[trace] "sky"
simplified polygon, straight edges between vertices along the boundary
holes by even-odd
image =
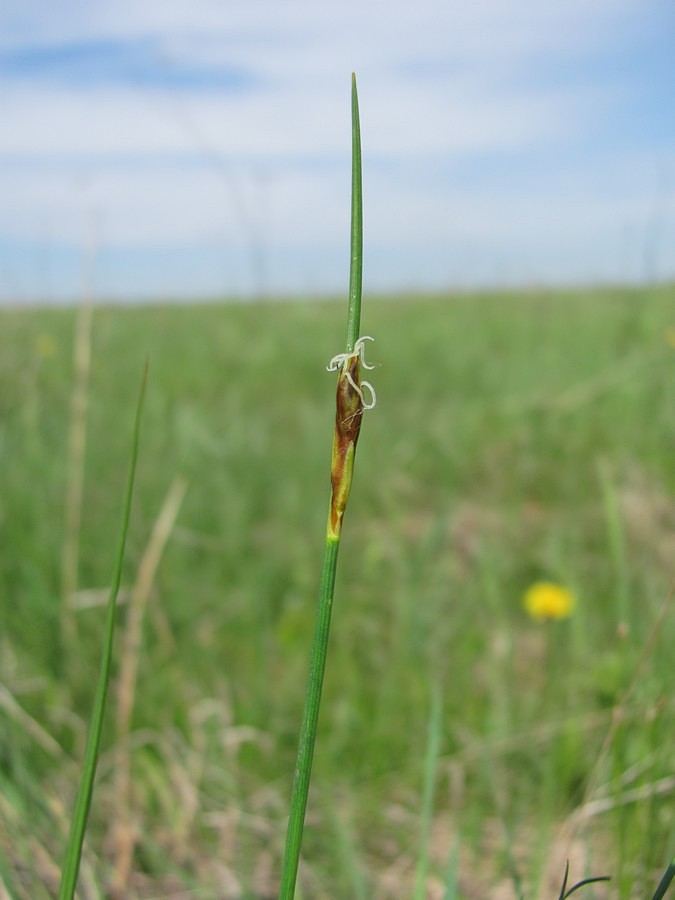
[[[675,6],[671,0],[388,0],[143,0],[4,0],[0,5],[0,304],[74,301],[87,291],[101,301],[332,294],[346,291],[349,265],[350,159],[350,78],[357,73],[361,113],[364,192],[364,291],[378,292],[593,283],[637,283],[675,279]]]

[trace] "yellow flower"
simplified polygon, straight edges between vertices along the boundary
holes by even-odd
[[[564,619],[572,614],[575,604],[575,599],[573,594],[565,588],[554,583],[541,581],[534,584],[526,591],[523,600],[524,608],[531,617],[539,622],[549,619]]]
[[[675,348],[675,326],[669,326],[666,331],[666,341],[671,347]]]

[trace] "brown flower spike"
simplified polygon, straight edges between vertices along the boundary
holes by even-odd
[[[341,531],[343,517],[351,486],[355,453],[359,435],[363,410],[373,408],[376,402],[375,391],[369,383],[360,381],[360,364],[369,369],[375,368],[364,361],[364,341],[373,339],[365,336],[357,341],[353,352],[348,354],[340,354],[333,358],[328,367],[329,372],[339,369],[336,398],[336,419],[332,454],[331,475],[332,491],[327,530],[327,537],[332,540],[339,540]],[[371,395],[370,403],[365,401],[363,391],[364,387],[368,389]]]

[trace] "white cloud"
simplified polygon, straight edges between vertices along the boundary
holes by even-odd
[[[578,259],[588,259],[595,244],[609,246],[626,222],[641,223],[652,203],[653,173],[663,146],[633,146],[637,131],[619,118],[626,94],[602,71],[603,59],[632,36],[625,24],[633,22],[636,42],[649,22],[637,0],[573,0],[542,4],[529,0],[486,0],[473,4],[451,0],[383,4],[368,0],[318,4],[305,0],[252,0],[247,4],[209,0],[167,0],[143,3],[82,1],[40,5],[15,3],[0,10],[0,99],[4,116],[0,137],[0,238],[29,242],[46,229],[61,244],[80,245],[84,208],[95,210],[106,245],[123,250],[224,240],[241,248],[263,239],[277,262],[280,285],[306,276],[280,269],[307,247],[320,258],[347,240],[349,184],[349,72],[359,72],[365,168],[367,237],[382,255],[408,253],[410,274],[444,270],[442,259],[430,266],[429,254],[453,241],[484,245],[485,258],[517,250],[526,270],[537,246],[545,259]],[[33,49],[94,42],[136,42],[155,75],[151,86],[135,86],[113,77],[83,81],[60,71],[41,78],[2,68],[2,53],[15,60]],[[186,70],[234,70],[244,73],[244,85],[161,87],[161,79]],[[529,167],[542,173],[538,180],[509,174]]]
[[[94,91],[24,88],[3,91],[3,117],[5,125],[0,133],[0,157],[22,155],[48,158],[71,156],[76,158],[166,154],[257,160],[345,155],[350,144],[348,113],[348,82],[345,78],[341,97],[332,96],[332,103],[313,89],[282,94],[272,89],[221,97],[203,93],[188,97],[165,92],[107,88]],[[579,132],[605,98],[601,93],[588,92],[582,97],[565,90],[477,90],[470,84],[398,86],[394,92],[380,81],[361,102],[365,151],[375,156],[405,157],[416,154],[488,152],[546,143]]]

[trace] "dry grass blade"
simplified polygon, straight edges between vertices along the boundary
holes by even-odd
[[[61,635],[68,647],[74,647],[77,637],[77,622],[74,610],[73,601],[77,589],[79,558],[79,547],[86,447],[86,431],[91,349],[92,304],[86,296],[78,311],[75,330],[74,359],[74,382],[71,398],[67,483],[65,509],[64,540],[62,554],[61,585]]]
[[[62,748],[41,725],[20,706],[7,688],[0,684],[0,707],[23,728],[26,733],[44,750],[54,758],[62,756]]]
[[[130,873],[135,839],[131,813],[131,764],[129,736],[131,730],[144,616],[157,569],[176,520],[187,489],[187,480],[177,477],[170,486],[140,564],[138,577],[131,594],[122,642],[116,722],[118,747],[116,774],[115,807],[111,815],[111,842],[115,850],[115,859],[112,896],[124,896]]]

